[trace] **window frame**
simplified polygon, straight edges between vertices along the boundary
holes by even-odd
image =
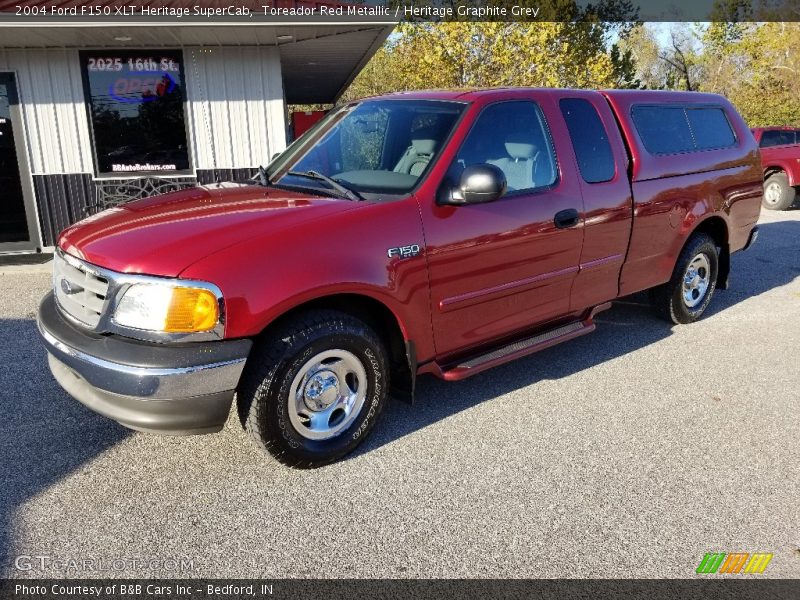
[[[453,159],[448,166],[440,186],[448,184],[447,173],[456,161],[460,152],[469,139],[478,122],[487,110],[498,105],[513,103],[527,103],[533,105],[541,117],[546,140],[552,153],[555,176],[554,180],[551,184],[519,190],[507,191],[495,201],[502,201],[507,198],[513,198],[526,195],[537,195],[558,187],[561,181],[561,172],[559,159],[551,129],[544,110],[539,102],[531,98],[525,97],[523,98],[509,98],[488,103],[483,106],[473,120],[461,143],[453,155]]]
[[[654,103],[640,103],[632,104],[630,108],[629,117],[644,150],[649,154],[656,157],[667,156],[685,155],[723,150],[737,147],[741,143],[738,136],[723,105],[710,103],[694,103],[674,102]],[[695,149],[673,152],[653,152],[648,149],[633,113],[639,108],[681,108]],[[707,148],[701,148],[697,147],[696,135],[689,119],[687,110],[702,109],[710,109],[721,110],[733,137],[733,143],[729,145]]]
[[[165,178],[177,178],[196,177],[197,172],[192,145],[191,117],[188,96],[188,83],[183,48],[177,47],[149,48],[135,47],[127,48],[112,48],[95,47],[78,49],[78,59],[81,76],[84,105],[88,122],[93,164],[93,180],[141,179],[150,177]],[[102,52],[124,54],[151,54],[162,52],[177,53],[180,57],[180,70],[183,81],[184,95],[181,105],[183,110],[184,131],[188,164],[188,168],[184,170],[166,171],[144,171],[100,172],[92,110],[92,98],[86,57]]]

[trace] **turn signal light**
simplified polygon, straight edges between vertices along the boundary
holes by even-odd
[[[164,331],[174,333],[208,331],[215,327],[219,319],[219,307],[215,295],[207,289],[175,287],[172,291],[172,295],[166,317]]]

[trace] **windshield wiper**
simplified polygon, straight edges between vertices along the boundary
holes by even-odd
[[[287,174],[293,176],[302,177],[325,182],[335,191],[341,196],[351,200],[363,200],[363,197],[356,191],[344,185],[330,177],[313,170],[307,171],[288,171]]]
[[[254,181],[265,187],[269,187],[273,185],[267,174],[267,169],[263,166],[259,166],[257,172],[251,179],[251,181]]]

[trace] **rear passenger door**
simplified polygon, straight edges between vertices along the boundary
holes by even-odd
[[[557,116],[555,104],[546,96],[542,102],[517,99],[488,104],[479,113],[452,159],[439,189],[456,184],[466,166],[485,163],[492,164],[503,170],[508,182],[508,192],[495,202],[472,205],[437,205],[434,198],[424,198],[420,203],[426,240],[431,286],[432,316],[437,353],[441,357],[459,353],[564,315],[569,311],[570,291],[578,269],[583,236],[581,195],[570,159],[563,165],[560,160],[563,155],[570,157],[562,120],[554,131],[549,124]],[[557,227],[556,216],[571,210],[575,217],[571,224],[563,222]]]
[[[627,168],[628,161],[626,149],[611,109],[603,96],[595,93],[568,92],[559,101],[559,109],[568,129],[575,156],[585,210],[584,237],[578,273],[572,290],[571,307],[575,310],[595,306],[618,296],[620,274],[626,255],[630,238],[633,203]]]

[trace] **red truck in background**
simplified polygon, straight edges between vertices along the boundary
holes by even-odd
[[[752,130],[760,148],[762,165],[764,172],[764,196],[763,207],[772,210],[785,210],[792,206],[796,197],[796,189],[800,184],[800,129],[789,127],[765,127]]]
[[[747,248],[756,238],[763,188],[757,143],[728,100],[711,94],[650,91],[590,91],[547,89],[499,89],[495,90],[403,93],[354,102],[333,110],[259,173],[253,185],[219,184],[180,191],[115,207],[64,230],[54,260],[54,290],[41,301],[38,324],[55,378],[72,395],[92,409],[134,429],[171,434],[204,433],[222,429],[235,398],[239,418],[256,442],[286,464],[308,468],[328,463],[353,450],[372,430],[392,391],[412,398],[419,373],[454,381],[595,330],[594,315],[618,297],[649,289],[655,312],[674,323],[692,323],[704,313],[716,289],[727,287],[731,254]]]

